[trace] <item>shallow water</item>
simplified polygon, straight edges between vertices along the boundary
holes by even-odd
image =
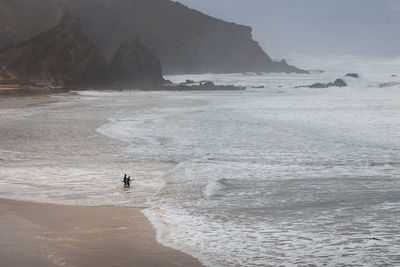
[[[145,212],[157,229],[159,242],[194,255],[210,266],[321,265],[331,266],[340,264],[370,266],[400,264],[400,133],[400,89],[398,85],[379,89],[379,84],[399,80],[389,74],[400,72],[396,61],[380,60],[370,64],[366,61],[358,61],[347,69],[338,67],[349,58],[343,61],[327,64],[327,73],[310,75],[278,74],[187,75],[167,77],[173,81],[196,80],[212,80],[216,83],[243,85],[249,89],[242,91],[194,92],[84,92],[65,104],[30,110],[30,116],[65,121],[69,118],[61,112],[68,110],[73,114],[84,114],[83,120],[92,122],[91,127],[97,126],[97,133],[122,141],[122,145],[109,144],[103,147],[98,156],[88,162],[88,156],[77,149],[70,160],[78,166],[60,171],[63,178],[56,181],[60,188],[48,188],[40,179],[49,179],[48,174],[59,170],[48,166],[38,170],[38,162],[33,162],[35,177],[23,188],[12,178],[22,167],[14,161],[2,176],[3,196],[18,198],[16,192],[28,193],[33,187],[45,201],[54,200],[70,203],[69,197],[81,189],[76,201],[91,204],[142,205],[144,201],[149,207]],[[111,174],[127,167],[136,170],[138,185],[131,194],[120,192]],[[295,89],[298,85],[331,81],[351,71],[359,71],[362,77],[357,80],[348,79],[349,88]],[[94,174],[87,171],[97,167],[105,172],[104,181],[97,187],[83,186],[80,179]],[[83,139],[74,139],[79,132],[67,139],[71,145],[90,141]],[[17,116],[27,116],[16,110]],[[89,151],[96,151],[96,143]],[[46,190],[53,192],[50,199]],[[250,88],[261,85],[266,88]],[[159,165],[158,170],[149,171]]]

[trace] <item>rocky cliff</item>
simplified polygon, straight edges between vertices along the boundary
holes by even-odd
[[[145,45],[151,48],[160,59],[164,73],[171,74],[179,73],[228,72],[303,72],[285,62],[274,62],[252,38],[252,31],[250,27],[229,23],[209,16],[178,3],[167,0],[20,0],[16,1],[6,0],[0,0],[0,21],[4,29],[0,37],[3,43],[10,42],[10,38],[16,40],[21,40],[48,29],[55,25],[55,18],[67,13],[77,14],[80,18],[85,33],[96,45],[102,53],[106,60],[110,61],[121,43],[139,36]],[[37,8],[30,8],[33,4]]]
[[[96,47],[84,34],[78,17],[74,15],[64,15],[56,27],[29,39],[0,49],[0,81],[15,81],[20,84],[47,87],[81,86],[88,85],[110,85],[117,82],[129,84],[158,83],[163,82],[160,60],[137,38],[121,44],[109,66]]]
[[[155,56],[151,50],[142,43],[138,37],[132,40],[128,41],[121,44],[110,64],[109,69],[109,77],[112,82],[133,83],[155,83],[163,81],[160,60]]]
[[[23,84],[29,84],[41,86],[60,86],[82,84],[93,81],[101,77],[100,73],[105,70],[105,62],[101,54],[94,45],[83,33],[77,16],[66,15],[61,18],[58,26],[46,32],[40,34],[25,41],[3,48],[0,52],[0,64],[6,67],[10,72],[15,73],[18,83]]]
[[[59,9],[58,2],[54,0],[0,0],[0,47],[1,47],[10,43],[14,43],[28,39],[57,25],[62,15],[62,11]]]

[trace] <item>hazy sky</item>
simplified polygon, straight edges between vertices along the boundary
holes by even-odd
[[[400,0],[178,0],[182,3],[210,15],[229,21],[252,26],[254,37],[272,57],[277,58],[286,56],[293,52],[304,54],[387,54],[400,56]]]

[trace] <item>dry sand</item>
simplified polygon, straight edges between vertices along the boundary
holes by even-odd
[[[120,207],[88,207],[66,206],[15,201],[1,199],[0,204],[0,266],[128,266],[202,266],[197,260],[187,255],[161,245],[155,241],[155,231],[138,208]]]

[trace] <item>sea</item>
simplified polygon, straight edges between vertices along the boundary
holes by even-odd
[[[142,211],[157,230],[157,239],[160,243],[192,255],[208,266],[400,266],[400,58],[359,56],[309,57],[294,55],[290,62],[306,69],[315,70],[310,74],[287,74],[253,73],[187,75],[165,76],[175,83],[191,80],[197,82],[208,80],[220,85],[229,84],[246,87],[239,91],[222,91],[148,92],[144,91],[100,92],[79,92],[80,109],[86,110],[89,105],[104,106],[110,111],[101,115],[108,119],[92,131],[125,144],[114,153],[149,164],[148,169],[158,162],[167,162],[170,166],[153,173],[144,171],[135,175],[137,185],[141,187],[139,195],[122,192],[120,186],[112,186],[113,173],[105,171],[110,179],[102,184],[103,189],[95,190],[83,181],[92,173],[76,169],[62,173],[56,188],[49,189],[44,181],[52,166],[36,168],[38,180],[32,179],[22,187],[5,175],[11,171],[3,173],[1,196],[17,199],[33,190],[38,194],[31,194],[29,199],[43,202],[127,205],[141,205],[147,208]],[[319,82],[323,83],[332,82],[338,78],[344,79],[349,87],[315,89],[295,87]],[[358,73],[360,78],[345,77],[346,73]],[[65,102],[51,106],[60,108]],[[14,176],[17,168],[12,168]]]

